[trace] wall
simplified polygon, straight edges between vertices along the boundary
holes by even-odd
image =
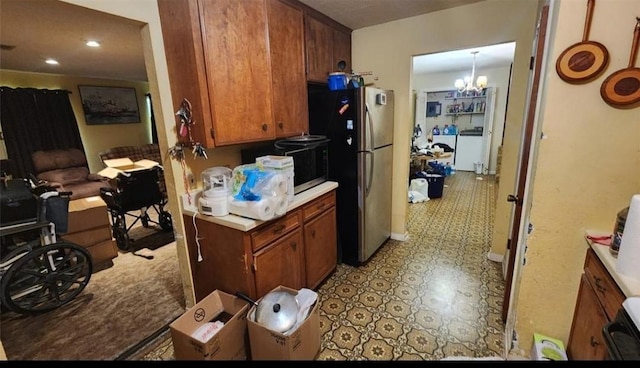
[[[640,108],[625,110],[610,107],[602,99],[598,90],[608,75],[628,66],[629,56],[636,16],[640,16],[640,3],[636,0],[611,0],[598,3],[594,10],[589,38],[604,44],[610,56],[609,66],[600,77],[590,83],[578,85],[564,83],[555,72],[555,63],[562,51],[581,40],[585,17],[585,2],[581,0],[563,0],[555,3],[556,16],[549,49],[543,102],[539,114],[541,130],[547,138],[540,141],[532,196],[530,221],[535,227],[528,240],[526,264],[523,268],[518,300],[516,329],[520,337],[520,347],[530,350],[533,331],[561,339],[567,344],[587,246],[584,236],[587,229],[612,231],[618,211],[629,205],[632,195],[640,192]]]
[[[406,192],[408,184],[410,141],[413,125],[413,92],[416,88],[412,83],[412,56],[507,42],[516,42],[513,77],[506,120],[506,127],[501,172],[500,189],[509,192],[513,189],[517,156],[519,147],[531,49],[539,7],[539,1],[521,1],[487,0],[466,6],[450,9],[356,30],[352,34],[352,58],[355,71],[372,71],[373,75],[365,77],[365,83],[373,83],[377,86],[394,90],[396,99],[394,146],[392,233],[398,235],[406,233],[405,221],[407,209]],[[495,245],[498,254],[504,254],[511,208],[504,200],[504,205],[496,207],[496,227],[494,231],[492,251]]]
[[[98,155],[101,151],[112,147],[128,145],[138,145],[151,143],[151,126],[150,113],[145,94],[149,90],[147,82],[125,81],[100,79],[36,73],[27,73],[8,70],[0,70],[2,77],[2,85],[14,88],[20,87],[42,89],[61,89],[71,91],[70,98],[85,150],[90,171],[94,173],[99,171],[104,167]],[[135,88],[140,113],[141,123],[105,125],[87,125],[85,119],[79,94],[78,85],[107,86],[130,87]]]
[[[491,148],[491,152],[489,160],[489,171],[495,174],[497,161],[497,152],[499,147],[502,143],[502,135],[504,130],[507,99],[507,94],[509,81],[510,67],[504,67],[500,68],[494,68],[484,69],[478,72],[487,76],[489,82],[488,87],[492,88],[496,91],[495,100],[495,110],[493,118],[493,125]],[[423,90],[434,91],[451,90],[454,81],[465,73],[457,72],[442,73],[428,74],[429,73],[415,74],[412,77],[412,85],[414,90],[419,91]]]

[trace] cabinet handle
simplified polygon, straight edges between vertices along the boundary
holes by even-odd
[[[320,210],[323,208],[324,208],[325,204],[323,201],[322,203],[321,203],[317,205],[317,209]]]
[[[602,280],[599,278],[594,276],[595,285],[599,292],[604,293],[607,289],[600,284]]]
[[[278,227],[274,228],[273,233],[275,234],[279,234],[285,229],[286,225],[284,224],[280,224]]]
[[[279,121],[281,122],[278,122],[278,127],[281,129],[283,129],[283,122]]]
[[[595,338],[594,336],[591,336],[590,343],[591,346],[594,347],[598,346],[599,344],[599,343]]]
[[[311,236],[314,238],[315,238],[316,232],[314,228],[311,232]]]
[[[263,124],[262,126],[262,130],[265,132],[267,131],[268,127],[268,125],[267,124]]]
[[[296,243],[295,241],[291,243],[291,245],[294,251],[295,250],[297,249],[297,241]]]
[[[252,266],[254,273],[258,271],[257,270],[256,258],[254,255],[253,259]]]

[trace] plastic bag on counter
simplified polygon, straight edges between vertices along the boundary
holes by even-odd
[[[275,170],[267,169],[255,164],[248,164],[236,167],[233,171],[232,186],[232,192],[228,202],[229,212],[241,216],[265,221],[285,214],[288,206],[287,189],[287,176]]]

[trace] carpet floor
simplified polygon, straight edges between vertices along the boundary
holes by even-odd
[[[173,233],[160,231],[154,225],[148,228],[135,227],[128,231],[134,242],[131,250],[121,251],[110,266],[94,271],[86,288],[72,301],[50,312],[33,316],[23,315],[3,310],[1,314],[0,335],[8,360],[111,360],[126,359],[126,352],[159,330],[164,330],[167,324],[185,312],[185,304],[177,255],[176,244],[173,240]]]

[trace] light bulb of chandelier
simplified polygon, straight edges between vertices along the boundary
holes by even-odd
[[[457,79],[455,82],[454,86],[459,90],[463,90],[465,87],[465,83],[463,79]]]
[[[485,76],[479,76],[477,80],[476,84],[478,88],[483,89],[487,87],[488,81],[487,77]]]

